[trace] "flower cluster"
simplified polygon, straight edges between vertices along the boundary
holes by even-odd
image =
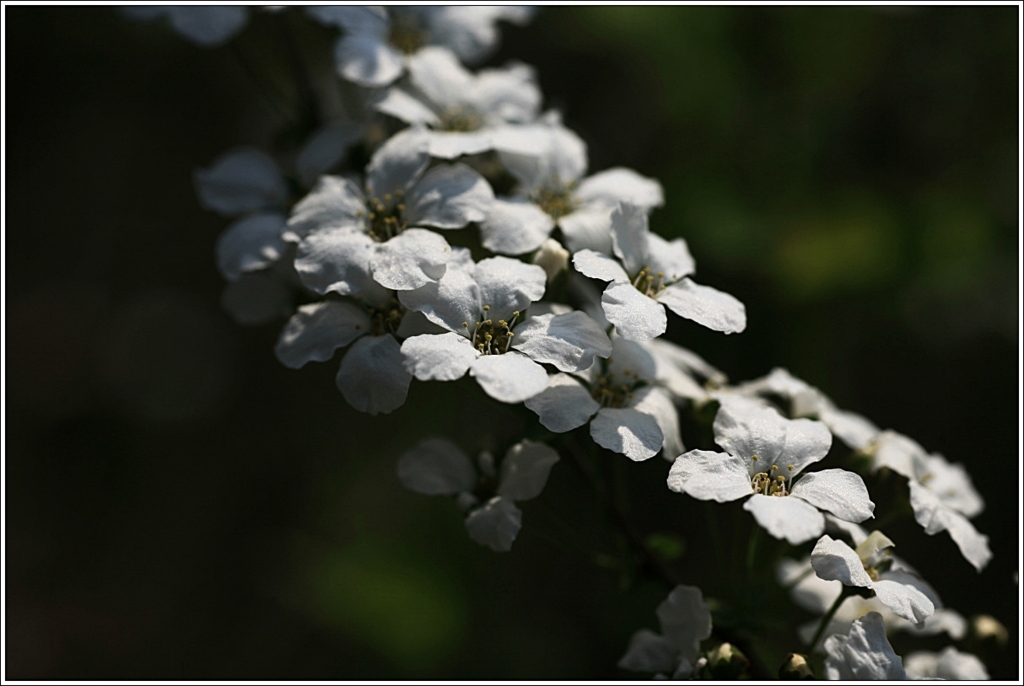
[[[827,678],[903,678],[908,675],[983,674],[985,669],[956,651],[908,657],[906,669],[886,639],[886,629],[963,637],[963,617],[942,607],[937,594],[911,567],[890,553],[894,543],[879,530],[862,529],[877,513],[865,480],[886,469],[908,479],[909,509],[928,535],[946,530],[979,572],[991,557],[986,538],[968,521],[984,508],[963,467],[834,404],[818,390],[778,368],[762,379],[736,385],[696,354],[663,339],[670,312],[719,333],[740,333],[746,328],[746,308],[735,296],[692,280],[697,266],[683,237],[667,240],[651,230],[651,213],[666,201],[659,182],[620,166],[588,175],[587,147],[554,110],[545,112],[534,70],[520,63],[471,71],[497,45],[496,21],[526,22],[531,13],[520,7],[310,7],[307,16],[341,31],[333,53],[338,76],[364,90],[359,121],[314,131],[289,174],[253,148],[231,151],[195,176],[202,205],[235,220],[217,241],[217,265],[231,285],[259,279],[263,287],[224,300],[241,321],[260,322],[287,315],[274,352],[289,369],[331,360],[344,348],[335,383],[350,406],[372,415],[393,413],[405,404],[412,383],[453,382],[468,376],[494,401],[524,408],[546,438],[509,443],[500,461],[487,449],[475,457],[447,438],[417,442],[398,461],[398,479],[418,494],[451,496],[463,512],[470,539],[497,551],[509,551],[522,527],[523,513],[515,503],[539,497],[560,454],[547,441],[586,452],[604,449],[638,463],[660,454],[672,464],[665,477],[668,490],[702,501],[741,504],[755,518],[747,565],[756,561],[756,535],[763,530],[796,556],[775,559],[780,583],[799,605],[823,617],[800,632],[812,652],[823,648]],[[706,602],[700,588],[673,583],[674,589],[658,609],[661,634],[645,629],[635,634],[619,667],[679,678],[733,678],[754,667],[736,646],[714,635],[712,616],[720,601]],[[698,416],[707,419],[708,439],[694,450],[684,448],[680,426]],[[812,469],[838,450],[833,437],[849,448],[859,472],[837,467]],[[790,677],[814,673],[804,655],[790,654],[781,673]],[[363,167],[344,167],[350,145],[365,152]]]

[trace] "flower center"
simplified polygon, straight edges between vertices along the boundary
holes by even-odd
[[[649,297],[654,298],[660,291],[665,289],[666,285],[664,282],[665,274],[661,272],[654,273],[650,267],[643,267],[632,282],[635,288]]]
[[[538,206],[554,219],[558,219],[571,213],[576,209],[576,204],[573,199],[571,193],[573,184],[567,184],[566,186],[554,189],[548,188],[542,189],[536,193],[534,200]]]
[[[369,222],[368,235],[377,242],[384,242],[397,235],[406,227],[405,206],[401,201],[404,195],[403,190],[396,190],[393,196],[390,192],[381,198],[373,197],[366,201]],[[361,212],[356,216],[362,216]]]
[[[448,108],[441,114],[439,128],[444,131],[455,132],[467,132],[477,130],[481,125],[481,119],[473,113],[464,109],[456,108]]]
[[[602,407],[619,408],[625,406],[632,397],[635,390],[642,383],[641,379],[627,369],[617,380],[615,372],[597,373],[591,388],[593,397]]]
[[[484,305],[480,321],[476,322],[470,332],[470,326],[468,322],[463,322],[463,326],[474,347],[483,355],[503,354],[509,351],[514,335],[512,329],[520,315],[519,311],[513,312],[511,321],[501,320],[496,321],[488,317],[490,305]]]
[[[372,330],[374,335],[383,335],[388,333],[395,335],[406,312],[406,307],[402,306],[396,297],[393,295],[388,303],[379,307],[375,307],[365,306],[370,316]]]
[[[416,18],[405,16],[392,16],[391,19],[388,40],[390,44],[405,54],[413,54],[426,44],[428,36],[428,32],[420,26]]]
[[[751,486],[754,493],[770,496],[788,496],[789,492],[787,479],[792,479],[779,473],[779,465],[773,464],[765,471],[761,471],[754,474],[751,478]],[[755,463],[759,462],[760,458],[755,453],[750,460]],[[786,471],[791,472],[794,470],[794,465],[786,465]]]

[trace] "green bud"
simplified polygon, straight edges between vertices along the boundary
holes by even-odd
[[[746,669],[749,665],[749,661],[736,647],[729,643],[723,643],[708,654],[708,665],[712,679],[722,679],[726,680],[737,679]]]
[[[815,679],[815,675],[809,664],[805,655],[794,653],[788,653],[786,660],[780,668],[779,675],[779,680],[811,680]]]
[[[977,615],[972,618],[970,624],[971,637],[980,643],[989,647],[995,647],[1002,648],[1008,643],[1008,633],[1006,628],[996,619],[989,615]]]

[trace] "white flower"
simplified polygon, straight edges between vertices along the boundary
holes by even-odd
[[[432,322],[448,330],[445,334],[416,336],[406,340],[402,347],[408,370],[421,380],[456,380],[469,371],[488,395],[502,402],[519,403],[547,388],[547,375],[540,363],[548,363],[563,371],[576,372],[591,367],[596,356],[607,357],[612,348],[607,336],[593,320],[581,311],[524,317],[528,306],[544,295],[546,276],[542,268],[505,257],[492,257],[475,264],[466,259],[452,265],[437,283],[399,294],[405,307],[421,312]]]
[[[467,63],[485,59],[497,45],[499,37],[495,24],[502,19],[519,24],[525,23],[531,16],[530,8],[506,6],[392,6],[386,7],[334,6],[316,6],[307,8],[308,13],[322,23],[343,27],[344,33],[335,46],[335,61],[338,72],[342,77],[363,86],[380,87],[388,85],[400,76],[404,69],[408,58],[427,45],[445,46]]]
[[[648,629],[642,629],[633,635],[626,653],[617,663],[620,668],[635,671],[649,672],[675,679],[685,678],[691,674],[700,652],[700,642],[711,635],[712,623],[710,609],[703,599],[700,588],[678,584],[656,610],[662,634],[658,634]]]
[[[562,271],[567,270],[569,254],[558,241],[549,238],[542,244],[540,248],[533,256],[531,260],[532,263],[542,267],[545,271],[549,285]]]
[[[745,307],[732,296],[711,287],[699,285],[686,277],[694,271],[694,262],[683,239],[679,238],[669,242],[649,231],[645,208],[623,202],[610,216],[614,251],[622,263],[607,255],[586,248],[574,254],[573,263],[577,270],[588,277],[610,282],[602,296],[602,304],[605,315],[623,337],[640,341],[653,339],[665,332],[667,326],[666,305],[675,313],[717,331],[731,333],[743,331],[746,324]]]
[[[131,6],[118,8],[125,15],[140,21],[151,21],[164,17],[168,18],[174,31],[180,35],[203,47],[216,47],[225,43],[245,26],[248,17],[246,8],[241,6],[219,6],[178,5],[174,6]]]
[[[837,580],[848,586],[867,588],[873,591],[879,600],[895,612],[898,616],[920,625],[934,613],[935,607],[931,600],[917,587],[919,580],[904,570],[894,569],[890,553],[892,541],[876,530],[857,546],[856,551],[844,542],[825,535],[818,541],[811,553],[811,564],[819,578],[826,580]]]
[[[435,281],[443,275],[452,250],[438,233],[415,227],[454,229],[484,218],[494,197],[488,183],[476,172],[461,164],[443,164],[427,169],[430,159],[424,130],[412,127],[395,135],[376,151],[367,169],[365,192],[349,179],[324,175],[312,192],[295,206],[284,238],[299,243],[295,265],[305,286],[320,294],[335,292],[345,296],[355,293],[354,274],[369,273],[376,282],[391,290],[410,290]]]
[[[461,507],[468,512],[466,526],[472,539],[499,552],[508,551],[521,527],[521,512],[514,502],[528,500],[539,495],[546,483],[551,468],[559,459],[558,454],[548,446],[525,439],[509,448],[496,471],[491,453],[481,453],[476,466],[458,446],[447,439],[425,439],[399,459],[398,478],[409,489],[427,495],[455,495]]]
[[[556,433],[566,432],[590,422],[590,433],[595,442],[605,448],[625,455],[635,461],[646,460],[661,451],[670,459],[684,450],[679,436],[678,417],[670,395],[663,389],[653,385],[655,367],[652,357],[637,344],[618,337],[612,337],[611,357],[596,364],[581,374],[555,374],[549,377],[547,389],[524,402],[526,406],[537,414],[542,425]]]
[[[695,353],[663,339],[652,339],[638,344],[650,353],[655,365],[654,380],[669,390],[676,398],[689,400],[698,403],[703,403],[710,399],[710,395],[699,380],[714,386],[718,386],[726,382],[726,376]]]
[[[904,665],[908,678],[916,680],[933,679],[964,681],[975,681],[991,679],[983,663],[974,655],[960,652],[954,647],[948,646],[939,653],[920,651],[909,654],[904,660]]]
[[[575,133],[561,125],[557,113],[548,113],[536,124],[517,127],[510,140],[504,139],[497,147],[502,162],[519,184],[515,196],[497,199],[489,215],[480,227],[483,245],[494,252],[511,255],[519,255],[536,249],[547,239],[556,224],[561,229],[566,245],[572,253],[585,248],[611,252],[611,212],[620,201],[627,201],[647,210],[664,203],[662,189],[658,182],[625,168],[613,168],[583,179],[587,166],[586,145]]]
[[[862,450],[870,446],[881,431],[867,419],[855,413],[838,409],[830,399],[818,389],[795,377],[783,368],[774,368],[768,376],[736,386],[735,390],[740,393],[761,397],[778,398],[786,401],[789,417],[813,417],[823,422],[833,434],[854,450]]]
[[[853,622],[849,634],[844,636],[836,635],[830,636],[825,642],[826,657],[824,668],[826,678],[830,680],[906,680],[907,676],[900,657],[894,652],[887,638],[881,615],[873,612]]]
[[[713,427],[716,441],[727,453],[693,450],[677,458],[670,471],[667,484],[671,490],[685,493],[699,499],[726,502],[748,497],[744,506],[774,538],[784,538],[794,546],[822,535],[826,523],[818,508],[830,511],[842,520],[859,522],[871,517],[874,508],[862,479],[857,475],[841,469],[830,469],[805,475],[794,483],[793,479],[807,466],[823,458],[831,446],[831,435],[822,423],[806,419],[786,420],[776,411],[745,398],[727,396],[722,399]]]
[[[522,149],[516,124],[532,122],[538,115],[541,99],[533,70],[526,65],[515,64],[502,69],[485,69],[474,75],[461,66],[454,54],[444,48],[427,47],[408,59],[409,85],[390,87],[374,105],[377,110],[411,124],[420,124],[429,127],[429,150],[432,156],[447,159],[484,152],[495,148]]]

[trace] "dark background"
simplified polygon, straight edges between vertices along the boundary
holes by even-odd
[[[311,55],[327,54],[333,34],[296,13],[256,13],[231,46],[205,50],[177,36],[164,24],[136,24],[109,8],[6,7],[5,399],[6,649],[8,679],[623,678],[615,663],[638,627],[657,628],[653,610],[668,590],[652,581],[621,585],[622,575],[589,563],[594,552],[615,553],[584,482],[566,463],[556,465],[544,495],[523,505],[525,525],[510,554],[497,555],[469,541],[453,503],[406,492],[393,475],[396,458],[423,436],[447,433],[471,448],[514,437],[533,416],[494,404],[470,383],[413,384],[408,403],[390,416],[368,417],[349,408],[333,385],[337,361],[288,371],[272,355],[280,323],[243,329],[222,313],[212,245],[228,221],[197,207],[191,173],[235,145],[255,144],[284,157],[304,114],[278,65],[282,21]],[[964,616],[991,613],[1010,629],[1010,649],[986,658],[993,678],[1017,678],[1019,534],[1019,283],[1017,10],[1013,7],[903,8],[599,8],[546,8],[525,28],[506,27],[497,65],[514,58],[536,66],[545,97],[589,144],[592,171],[623,164],[662,181],[668,203],[652,215],[653,231],[687,238],[698,265],[698,280],[737,295],[748,306],[748,330],[729,338],[674,319],[668,337],[697,351],[739,382],[783,365],[849,408],[967,466],[988,507],[973,523],[989,537],[995,559],[979,576],[945,534],[927,538],[911,519],[886,528],[898,549]],[[716,573],[696,503],[663,488],[667,464],[657,459],[627,468],[634,521],[644,531],[695,531],[678,565],[684,577],[713,596]],[[898,653],[947,643],[895,636]]]

